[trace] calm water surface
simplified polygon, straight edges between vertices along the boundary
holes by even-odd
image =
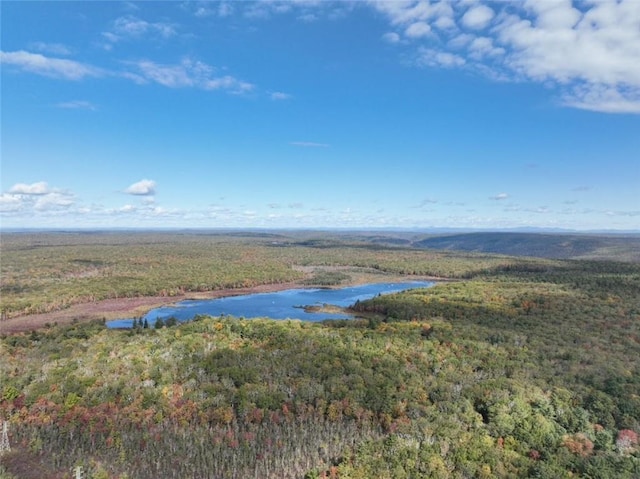
[[[204,300],[188,300],[152,310],[144,316],[152,326],[158,318],[166,319],[173,316],[180,321],[192,320],[196,315],[206,315],[215,316],[228,315],[247,318],[262,317],[274,319],[298,319],[308,321],[320,321],[328,319],[352,319],[352,315],[336,313],[315,312],[305,312],[303,306],[321,306],[325,304],[347,307],[358,301],[369,299],[379,294],[387,294],[412,289],[432,286],[434,282],[417,281],[415,282],[389,283],[375,283],[337,289],[291,289],[278,292],[254,294]],[[132,326],[133,319],[124,319],[107,322],[107,326],[113,328],[127,328]]]

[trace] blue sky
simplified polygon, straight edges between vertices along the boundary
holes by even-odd
[[[0,224],[4,227],[191,227],[412,228],[447,227],[495,229],[525,227],[640,230],[640,1],[614,2],[490,2],[458,1],[320,2],[2,2],[1,85],[2,98]]]

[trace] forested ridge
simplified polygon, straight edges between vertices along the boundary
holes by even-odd
[[[607,261],[567,261],[422,251],[400,248],[366,248],[361,245],[287,246],[251,242],[237,251],[274,254],[297,266],[340,266],[340,275],[350,276],[358,268],[409,275],[445,272],[460,279],[425,289],[379,297],[353,305],[362,319],[312,323],[250,319],[198,317],[194,321],[160,329],[139,327],[126,331],[107,330],[101,322],[83,323],[0,337],[0,417],[8,421],[12,451],[2,456],[0,477],[72,478],[72,467],[80,465],[88,478],[189,478],[250,477],[419,478],[531,477],[640,478],[640,265]]]
[[[598,234],[553,233],[493,232],[475,232],[477,233],[435,235],[411,242],[412,246],[444,250],[469,251],[504,254],[518,256],[540,257],[560,259],[607,259],[618,258],[636,262],[640,261],[640,238],[637,234],[615,235]]]

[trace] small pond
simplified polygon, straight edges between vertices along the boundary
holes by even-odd
[[[414,282],[388,283],[374,283],[336,289],[292,289],[271,293],[262,293],[203,300],[188,300],[151,310],[144,317],[152,326],[159,317],[165,320],[173,316],[181,322],[191,320],[197,315],[221,316],[225,315],[248,318],[261,317],[275,319],[298,319],[308,321],[320,321],[330,319],[353,319],[351,315],[340,312],[306,311],[304,309],[327,305],[347,307],[357,302],[372,298],[379,294],[388,294],[406,290],[433,286],[434,282],[416,281]],[[133,318],[106,322],[109,328],[128,328],[132,326]]]

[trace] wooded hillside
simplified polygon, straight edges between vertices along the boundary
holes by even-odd
[[[88,478],[218,478],[277,477],[402,478],[531,477],[640,478],[640,265],[629,263],[522,259],[342,244],[326,247],[237,243],[237,253],[252,251],[268,264],[338,265],[408,274],[448,273],[462,280],[355,304],[361,320],[314,322],[199,317],[192,322],[161,329],[107,330],[100,321],[0,337],[0,416],[8,421],[12,451],[2,457],[0,477],[71,478],[71,468],[81,465]],[[61,245],[59,258],[84,258],[77,249],[68,254]]]

